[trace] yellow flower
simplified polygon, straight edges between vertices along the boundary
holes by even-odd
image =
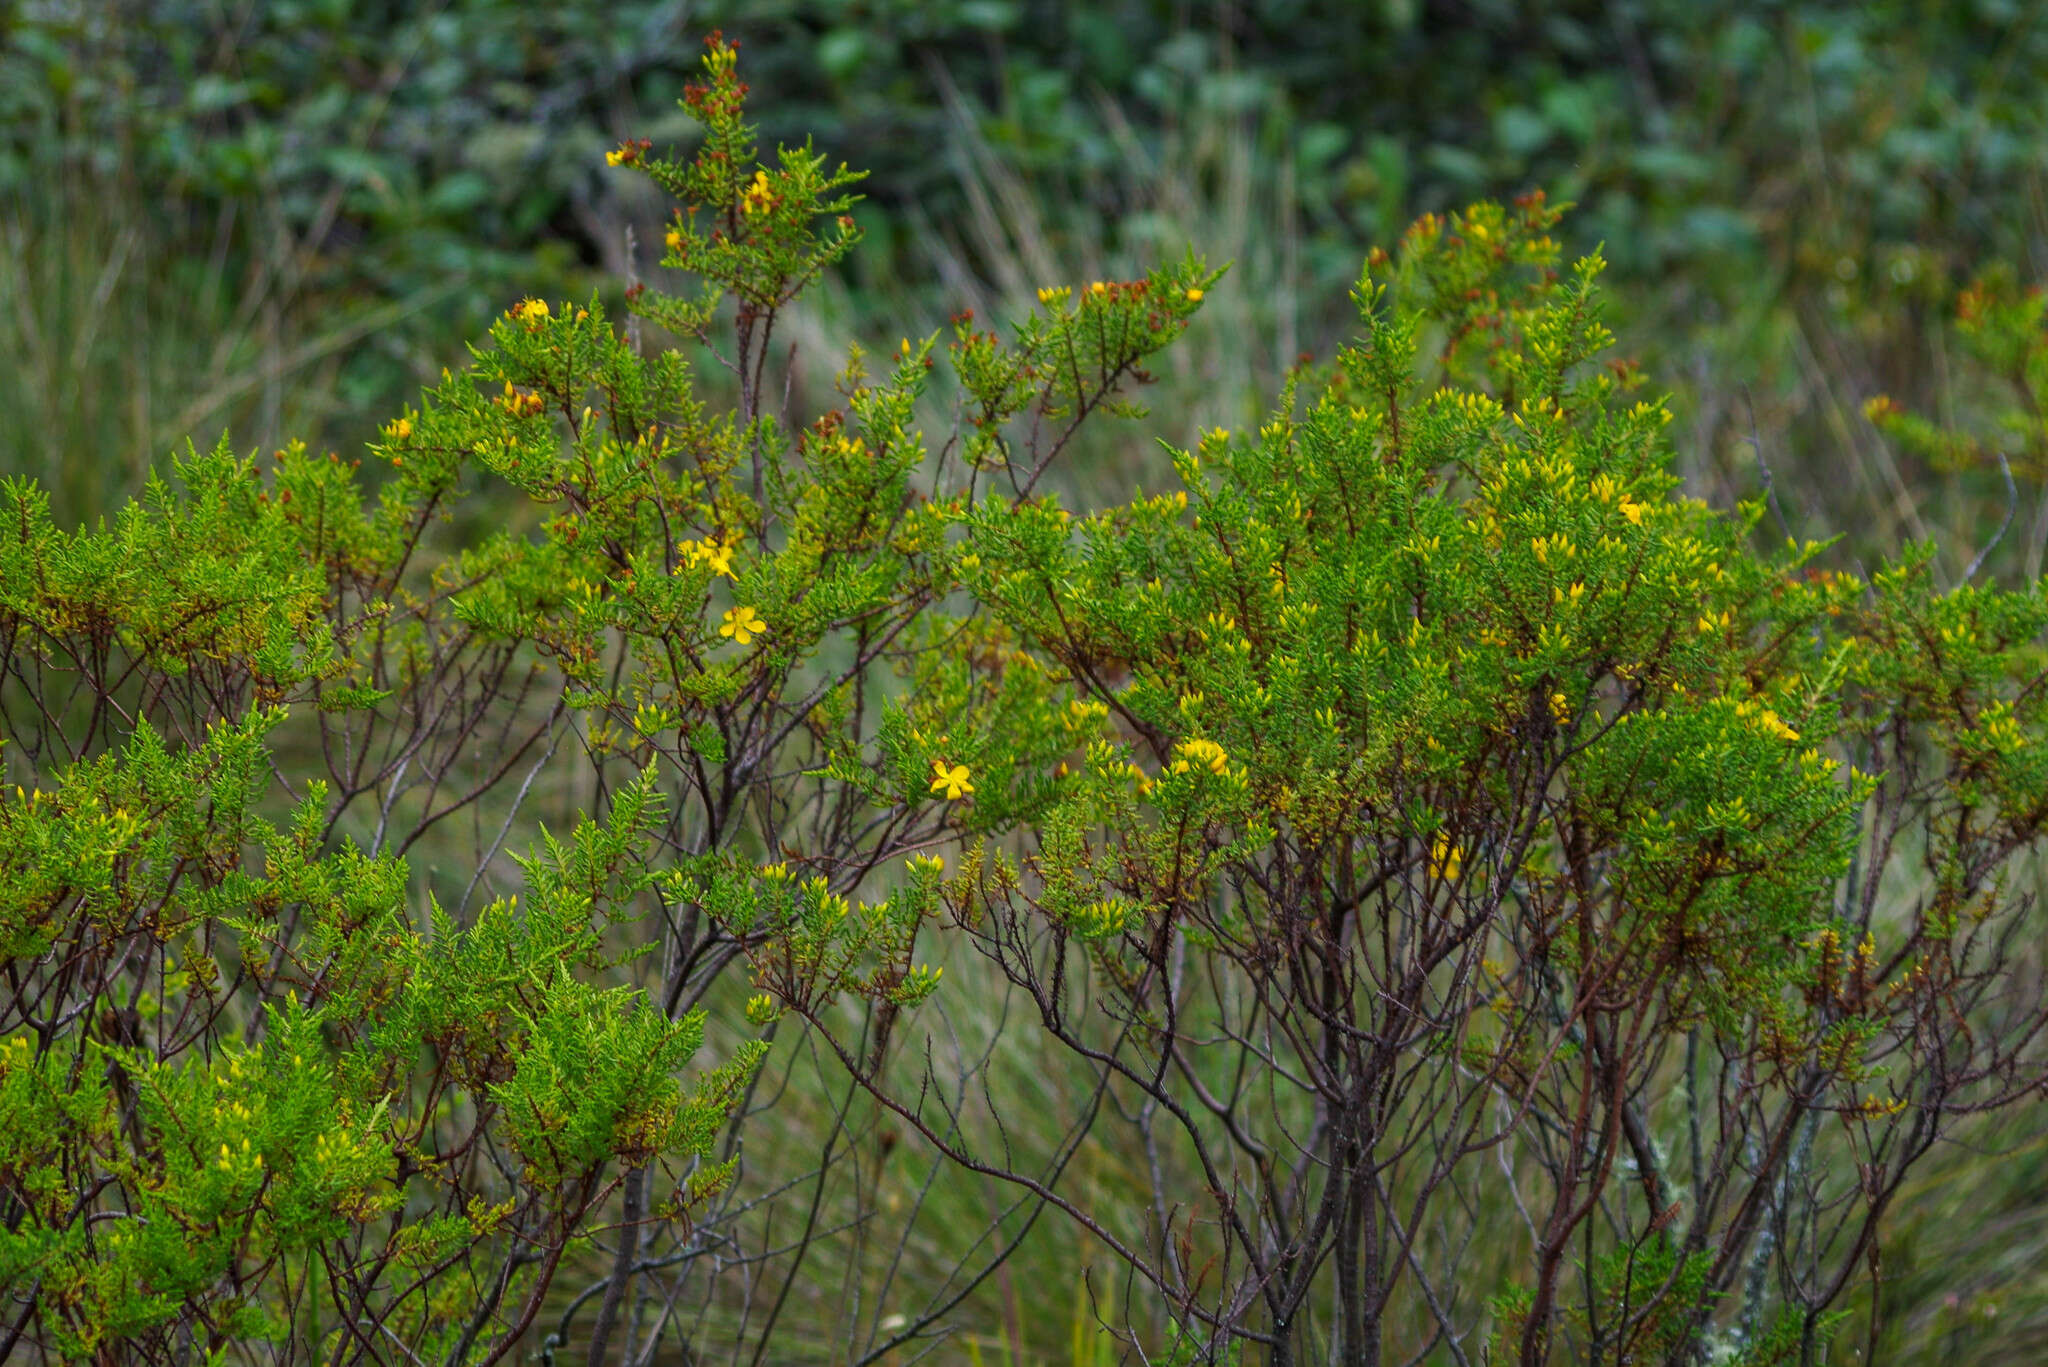
[[[1218,743],[1205,739],[1192,739],[1179,745],[1176,752],[1180,759],[1175,767],[1177,771],[1185,772],[1189,767],[1198,766],[1206,768],[1213,774],[1223,774],[1227,768],[1227,753]]]
[[[1199,302],[1204,296],[1204,290],[1194,287],[1189,287],[1184,291],[1185,297],[1190,303]]]
[[[766,634],[766,625],[751,606],[741,606],[725,612],[718,634],[732,639],[739,645],[746,646],[756,636]]]
[[[701,543],[700,556],[702,562],[708,564],[714,573],[729,578],[737,578],[732,566],[733,546],[711,542],[708,539]]]
[[[681,232],[678,228],[671,227],[665,234],[665,243],[669,250],[674,251],[679,250],[683,240]]]
[[[550,308],[545,301],[535,298],[526,298],[512,311],[514,316],[531,328],[550,318]]]
[[[1784,722],[1773,710],[1764,709],[1761,714],[1761,719],[1765,727],[1782,740],[1795,741],[1800,739],[1799,733]]]
[[[413,426],[409,418],[402,417],[393,421],[386,429],[389,436],[394,439],[402,439],[409,436],[413,430]]]
[[[1439,831],[1433,842],[1429,863],[1429,871],[1432,877],[1445,881],[1455,882],[1459,876],[1462,860],[1461,852],[1449,839],[1445,832]]]
[[[1621,511],[1631,524],[1640,526],[1646,509],[1644,504],[1623,499],[1620,505]]]
[[[933,760],[934,778],[930,785],[930,791],[935,794],[942,794],[947,800],[956,800],[974,791],[970,778],[970,770],[964,765],[948,766],[944,761]]]
[[[775,198],[769,186],[766,170],[757,170],[753,182],[744,193],[741,206],[743,213],[750,216],[771,209],[775,203]]]
[[[1097,701],[1076,699],[1069,702],[1066,709],[1066,720],[1068,725],[1078,729],[1092,726],[1107,718],[1109,710],[1107,704]]]

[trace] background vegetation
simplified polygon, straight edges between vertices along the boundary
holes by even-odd
[[[854,334],[883,349],[968,305],[1001,316],[1046,283],[1128,276],[1189,246],[1234,266],[1148,396],[1153,431],[1182,443],[1210,425],[1252,426],[1299,354],[1325,355],[1356,326],[1344,293],[1368,247],[1392,241],[1415,214],[1535,187],[1580,205],[1560,226],[1570,252],[1604,242],[1621,350],[1677,391],[1672,432],[1691,492],[1722,508],[1771,488],[1788,532],[1847,536],[1839,564],[1931,537],[1940,575],[1959,576],[2009,511],[2004,453],[2018,513],[1988,567],[2004,577],[2038,573],[2048,516],[2025,362],[1959,344],[1952,320],[1961,287],[1999,260],[2022,285],[2048,269],[2048,14],[2035,4],[1428,3],[1030,3],[1025,0],[362,4],[11,0],[0,22],[0,472],[34,474],[52,491],[60,524],[112,508],[183,438],[356,451],[518,296],[620,298],[658,259],[662,203],[635,178],[605,174],[602,153],[628,135],[686,147],[696,135],[674,104],[714,24],[741,39],[766,143],[809,136],[834,160],[871,168],[865,242],[798,320],[799,339]],[[2048,1339],[2046,1148],[2021,1136],[1983,1134],[1980,1150],[1947,1152],[1886,1229],[1896,1315],[1887,1361],[2030,1362]],[[980,1353],[1079,1362],[1102,1350],[1070,1235],[1047,1226],[988,1284]],[[1126,428],[1115,445],[1084,446],[1069,479],[1117,491],[1165,476],[1163,461]],[[990,1193],[909,1180],[875,1198],[932,1203],[938,1227],[985,1224]],[[823,1062],[779,1056],[768,1065],[831,1116]],[[856,1241],[823,1252],[795,1295],[846,1283]],[[957,1004],[962,1055],[1002,1046],[971,995]],[[1083,1150],[1075,1180],[1115,1190],[1130,1154]],[[1869,423],[1865,402],[1882,393],[1931,420],[1926,432]],[[791,1311],[829,1342],[843,1300]],[[793,383],[828,393],[825,365]],[[542,795],[566,813],[587,795]]]
[[[5,205],[4,327],[7,467],[125,484],[183,435],[353,445],[518,292],[618,295],[650,261],[654,197],[603,173],[597,156],[624,136],[688,137],[675,103],[701,31],[721,25],[743,41],[768,143],[815,134],[822,151],[873,170],[867,244],[828,309],[846,320],[942,320],[964,303],[1021,302],[1036,285],[1193,245],[1237,267],[1219,317],[1181,373],[1193,402],[1158,405],[1185,425],[1234,420],[1301,350],[1325,354],[1348,326],[1342,294],[1367,246],[1392,240],[1416,214],[1537,187],[1581,207],[1566,223],[1568,251],[1603,241],[1625,309],[1623,348],[1683,387],[1684,453],[1704,493],[1754,492],[1760,443],[1800,519],[1892,537],[1945,527],[1976,492],[1884,449],[1853,415],[1879,389],[1923,407],[1968,402],[1969,387],[1934,325],[1963,281],[1993,257],[2042,268],[2048,31],[2038,5],[1997,1],[1699,5],[1677,0],[1523,6],[1498,0],[1188,5],[1157,0],[645,0],[529,6],[486,0],[380,5],[301,0],[223,6],[204,0],[13,0],[0,11],[0,203]]]

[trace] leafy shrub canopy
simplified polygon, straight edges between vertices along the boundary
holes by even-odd
[[[638,1340],[638,1248],[676,1230],[685,1271],[746,1221],[734,1123],[776,1029],[791,1020],[928,1149],[1079,1223],[1131,1274],[1119,1333],[1151,1355],[1375,1362],[1386,1346],[1590,1362],[1726,1348],[1749,1364],[1812,1356],[1910,1168],[1957,1118],[2032,1088],[2042,1008],[2012,991],[2011,951],[2027,905],[2008,881],[2048,817],[2038,592],[1936,585],[1925,547],[1865,579],[1821,568],[1824,545],[1756,552],[1761,504],[1723,516],[1675,493],[1662,409],[1605,350],[1595,256],[1564,267],[1541,199],[1425,219],[1358,281],[1359,340],[1293,379],[1264,426],[1172,452],[1181,488],[1074,516],[1040,486],[1084,422],[1117,414],[1220,277],[1192,258],[1138,280],[1048,288],[1006,338],[961,315],[949,334],[846,362],[837,408],[800,423],[782,408],[776,320],[857,242],[850,174],[803,147],[758,159],[730,46],[715,38],[687,105],[707,134],[688,162],[627,142],[610,156],[679,196],[664,259],[705,282],[694,298],[635,292],[634,311],[737,379],[737,410],[709,410],[682,349],[644,349],[591,305],[521,301],[473,359],[383,430],[384,481],[292,446],[263,469],[222,445],[99,528],[61,531],[27,482],[0,497],[0,719],[19,786],[0,799],[0,1273],[8,1338],[52,1356],[207,1352],[498,1361],[560,1305],[556,1276],[615,1251],[587,1352],[690,1332],[667,1312]],[[1108,1206],[1060,1181],[1066,1157],[979,1138],[936,1051],[898,1048],[941,983],[937,959],[977,956],[1027,1002],[1037,1047],[1089,1082],[1072,1145],[1131,1129],[1150,1187]],[[934,443],[919,416],[942,356],[958,425]],[[892,1329],[887,1348],[942,1330],[955,1298]],[[717,1064],[690,1070],[743,971]],[[597,805],[561,839],[531,815]],[[522,831],[516,896],[501,851]]]

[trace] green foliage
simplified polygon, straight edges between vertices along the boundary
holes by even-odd
[[[2040,1083],[2044,1009],[2010,991],[2028,900],[2017,888],[2048,815],[2040,588],[1944,587],[1927,546],[1859,576],[1826,567],[1833,548],[1764,536],[1764,502],[1720,513],[1677,493],[1666,407],[1607,353],[1598,253],[1567,263],[1542,196],[1425,217],[1356,279],[1354,341],[1294,371],[1256,431],[1212,430],[1167,452],[1178,488],[1070,511],[1052,473],[1096,416],[1140,416],[1134,395],[1222,278],[1194,254],[1131,279],[1043,284],[1034,310],[848,356],[825,412],[797,411],[788,310],[860,240],[853,185],[806,143],[761,157],[731,43],[716,34],[682,103],[704,134],[674,158],[631,138],[605,160],[677,196],[663,257],[696,291],[631,288],[623,330],[600,299],[524,298],[370,445],[379,473],[289,444],[266,464],[196,447],[108,523],[67,530],[36,483],[0,487],[0,719],[13,795],[0,795],[1,1355],[495,1360],[573,1347],[593,1363],[751,1342],[766,1361],[813,1248],[848,1237],[847,1310],[824,1357],[872,1361],[944,1334],[1050,1210],[1117,1274],[1073,1266],[1072,1357],[1354,1362],[1484,1344],[1501,1361],[1815,1360],[1911,1169],[1962,1115],[2008,1105]],[[798,1051],[831,1064],[821,1141],[794,1171],[748,1169],[742,1121],[806,1116],[786,1082]],[[943,1275],[900,1274],[941,1172],[968,1173],[991,1213]],[[972,1059],[945,1010],[958,963],[1026,1006]],[[989,1063],[1006,1043],[1037,1072],[1074,1078],[1075,1115],[1019,1114]],[[1983,303],[1985,355],[2031,386],[2038,308]],[[898,1145],[929,1174],[905,1214],[876,1194]],[[958,421],[935,439],[920,418],[942,364]],[[850,1166],[857,1205],[829,1231],[827,1185]],[[1134,1160],[1098,1181],[1086,1163],[1119,1137]],[[896,1248],[876,1281],[861,1265],[885,1227]],[[1527,110],[1505,135],[1541,146]]]
[[[939,984],[916,942],[938,901],[939,861],[920,856],[982,792],[997,823],[1018,809],[972,747],[922,737],[894,677],[945,653],[923,617],[954,588],[946,511],[973,499],[924,491],[938,464],[912,416],[937,344],[905,345],[878,379],[853,352],[841,407],[799,427],[762,403],[777,315],[857,240],[845,185],[805,152],[757,166],[731,46],[716,37],[685,103],[709,130],[693,161],[665,162],[633,142],[611,157],[685,196],[671,251],[706,291],[689,302],[636,291],[633,307],[708,344],[729,307],[738,410],[707,407],[686,359],[616,332],[602,307],[522,299],[493,324],[489,344],[382,428],[374,486],[350,463],[287,445],[268,463],[196,448],[107,523],[66,530],[31,480],[0,486],[9,533],[0,543],[1,755],[18,784],[0,803],[0,1091],[11,1117],[0,1151],[0,1278],[9,1304],[0,1354],[181,1360],[189,1347],[282,1360],[391,1353],[490,1363],[522,1348],[565,1271],[589,1268],[600,1228],[621,1245],[622,1289],[644,1238],[706,1253],[747,1235],[736,1132],[778,1012],[755,1005],[706,1068],[707,1006],[745,947],[784,939],[800,969],[910,1011]],[[1138,285],[1028,336],[1090,363],[1086,376],[1012,364],[991,340],[976,345],[1036,397],[1004,414],[1070,434],[1185,325],[1207,275],[1193,262],[1155,282],[1174,302],[1149,308]],[[853,789],[825,775],[883,734],[899,748],[892,784]],[[910,856],[912,885],[875,905],[850,900],[879,863]],[[638,1333],[613,1296],[590,1332],[594,1359],[612,1332]],[[570,814],[566,839],[533,822],[534,807]],[[1054,453],[1025,438],[1008,448],[1043,465]]]
[[[38,776],[45,787],[1,801],[6,961],[17,976],[0,1079],[10,1118],[0,1176],[12,1216],[0,1241],[0,1281],[29,1291],[43,1348],[64,1357],[170,1353],[182,1328],[221,1344],[360,1332],[350,1314],[386,1323],[408,1343],[473,1341],[492,1315],[432,1284],[451,1267],[508,1258],[521,1234],[546,1228],[568,1236],[607,1189],[606,1164],[701,1155],[760,1055],[749,1047],[687,1089],[675,1080],[703,1039],[701,1014],[670,1020],[625,987],[600,988],[571,974],[596,947],[602,906],[572,873],[613,887],[646,852],[646,792],[553,856],[552,876],[530,878],[527,907],[497,901],[462,929],[437,910],[429,936],[410,925],[403,863],[344,844],[322,851],[324,790],[317,783],[287,829],[259,816],[265,739],[285,718],[276,710],[215,727],[189,750],[174,750],[143,720],[121,750]],[[340,1324],[296,1320],[317,1266],[353,1299]],[[504,1146],[497,1182],[457,1156],[484,1142]],[[259,849],[262,873],[242,871],[242,851]],[[430,1082],[415,1077],[423,1058],[437,1059]]]
[[[1497,1352],[1527,1363],[1689,1353],[1738,1305],[1741,1324],[1782,1303],[1798,1343],[1815,1344],[1905,1173],[1955,1111],[2013,1098],[2000,1078],[2036,1076],[2031,1024],[1958,1037],[1945,1024],[1989,1008],[2027,902],[2005,891],[2011,863],[2041,837],[2040,591],[1939,590],[1923,552],[1862,580],[1818,567],[1824,545],[1752,549],[1762,503],[1723,516],[1674,493],[1663,404],[1634,397],[1632,371],[1604,365],[1597,257],[1558,269],[1554,211],[1534,200],[1423,221],[1358,283],[1360,339],[1291,384],[1267,424],[1171,453],[1183,489],[1071,518],[1049,500],[983,500],[956,510],[970,631],[1002,640],[980,698],[935,661],[917,689],[926,730],[976,735],[975,772],[1032,794],[1023,863],[971,846],[940,913],[1035,1003],[1045,1047],[1130,1099],[1152,1175],[1153,1227],[1116,1253],[1185,1322],[1290,1359],[1331,1351],[1344,1362],[1480,1327],[1448,1310],[1490,1189],[1512,1183],[1524,1298],[1498,1301]],[[783,1003],[829,1031],[832,994],[870,990],[818,942],[858,942],[833,919],[754,951],[757,973]],[[971,1146],[928,1101],[938,1076],[899,1092],[847,1043],[841,1055],[887,1107],[956,1160],[1033,1184],[1031,1160]],[[1909,912],[1876,909],[1922,857],[1936,880]],[[1786,1247],[1772,1231],[1799,1210],[1830,1222],[1832,1240]],[[1048,1197],[1102,1239],[1110,1210],[1057,1192]],[[1802,1289],[1777,1303],[1752,1264]],[[904,768],[887,732],[872,767]],[[1678,1080],[1683,1108],[1650,1100]]]

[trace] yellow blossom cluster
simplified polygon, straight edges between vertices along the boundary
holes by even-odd
[[[525,418],[537,416],[543,411],[544,401],[538,393],[519,390],[508,380],[502,394],[495,401],[498,406],[514,417]]]
[[[1065,719],[1069,727],[1076,730],[1090,729],[1108,717],[1109,710],[1106,703],[1096,700],[1077,700],[1067,703]]]
[[[246,1137],[241,1140],[239,1153],[232,1149],[226,1141],[221,1144],[217,1161],[219,1169],[232,1173],[239,1168],[252,1172],[260,1172],[263,1166],[263,1155],[259,1152],[253,1152],[249,1141]]]
[[[683,541],[678,548],[691,568],[709,565],[714,574],[728,578],[737,578],[731,564],[736,539],[729,534],[716,542],[710,538]]]
[[[1795,741],[1800,739],[1798,732],[1787,725],[1776,712],[1753,699],[1746,699],[1736,705],[1737,715],[1754,720],[1760,727],[1782,740]]]
[[[633,729],[642,736],[651,736],[679,725],[679,716],[671,709],[643,701],[636,705],[632,723]]]
[[[1977,727],[1992,751],[2003,754],[2013,754],[2025,746],[2025,737],[2009,703],[2001,702],[1985,709],[1979,720]]]

